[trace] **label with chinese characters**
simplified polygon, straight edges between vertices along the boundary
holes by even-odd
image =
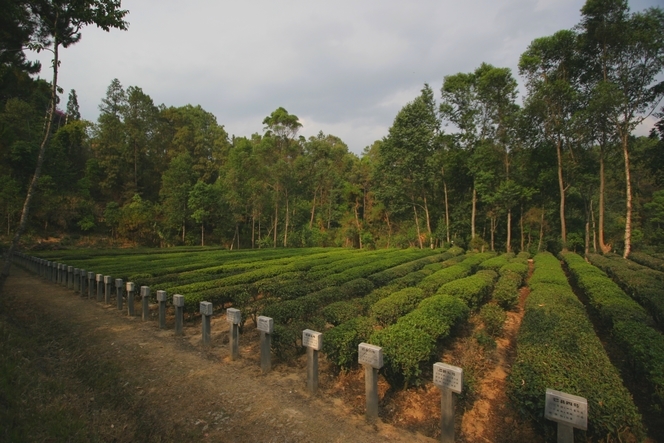
[[[227,322],[233,324],[240,324],[241,322],[241,313],[239,309],[233,308],[228,308],[226,312],[227,314]]]
[[[373,368],[380,369],[383,365],[383,355],[381,347],[365,343],[360,343],[358,350],[358,360],[359,364],[364,364],[372,366]]]
[[[302,346],[312,348],[315,350],[320,351],[322,348],[322,333],[314,331],[309,329],[304,329],[302,335]]]
[[[433,369],[433,381],[436,386],[441,389],[449,389],[454,392],[460,394],[462,390],[463,382],[463,371],[461,368],[439,362],[434,364]]]
[[[258,330],[266,333],[271,334],[273,333],[273,319],[269,317],[263,316],[259,316],[257,319],[257,328]]]
[[[585,398],[565,393],[551,389],[547,389],[545,403],[545,418],[557,422],[569,425],[577,429],[587,430],[587,401]]]

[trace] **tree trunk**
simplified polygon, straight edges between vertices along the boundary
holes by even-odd
[[[434,250],[434,241],[431,228],[430,218],[426,196],[424,196],[424,206],[426,218],[427,228],[429,236],[430,242],[430,248]]]
[[[276,248],[277,246],[277,238],[278,218],[278,192],[275,199],[275,212],[274,216],[273,235],[273,247]]]
[[[605,175],[604,152],[604,146],[600,145],[600,169],[599,206],[598,228],[599,240],[599,247],[602,253],[605,254],[611,251],[611,245],[605,244],[604,235],[605,195]]]
[[[236,228],[235,228],[237,240],[237,249],[240,250],[240,238],[239,227],[239,223],[236,223]]]
[[[413,201],[413,206],[415,221],[416,226],[417,236],[419,247],[421,249],[423,249],[423,247],[420,232],[419,221],[416,206]]]
[[[286,209],[285,224],[285,228],[283,244],[284,247],[287,247],[288,234],[289,222],[289,199],[287,191],[286,192]]]
[[[22,234],[26,228],[30,210],[31,203],[37,188],[45,155],[46,146],[50,137],[51,127],[56,110],[57,94],[57,86],[59,62],[59,37],[56,32],[53,39],[54,44],[53,74],[50,102],[49,114],[45,129],[45,132],[41,143],[34,174],[28,188],[22,211],[21,217],[9,249],[6,255],[6,259],[0,274],[0,290],[1,290],[7,277],[8,277],[12,262],[12,258],[20,240]],[[55,22],[58,22],[58,14],[56,11]]]
[[[386,221],[388,228],[388,237],[387,248],[389,248],[390,247],[391,237],[392,232],[391,225],[388,212],[385,212]]]
[[[494,252],[495,250],[495,234],[497,226],[497,217],[493,214],[490,218],[490,233],[491,251]]]
[[[360,205],[359,200],[356,196],[356,199],[354,207],[354,212],[357,230],[358,233],[359,247],[361,249],[363,248],[361,232],[361,226],[359,220],[359,214],[358,210]]]
[[[509,252],[508,253],[512,251],[511,244],[511,209],[508,209],[507,218],[507,239],[506,252]]]
[[[593,252],[597,254],[597,245],[596,226],[593,205],[593,201],[591,198],[590,205],[590,212],[592,224],[593,245]]]
[[[448,195],[446,181],[443,177],[444,202],[445,208],[445,212],[446,234],[446,240],[449,245],[451,241],[450,234],[449,212]],[[443,173],[444,175],[444,170]]]
[[[524,237],[524,231],[523,218],[524,220],[523,211],[523,205],[521,205],[520,218],[519,225],[520,223],[520,252],[524,251],[525,238]]]
[[[625,168],[626,192],[626,216],[625,223],[624,246],[623,258],[627,259],[631,251],[631,235],[632,203],[631,180],[628,145],[629,137],[629,133],[624,133],[622,138]]]
[[[539,239],[537,252],[541,252],[541,246],[542,248],[544,230],[543,228],[544,220],[544,216],[545,212],[543,207],[542,209],[542,213],[540,222],[540,226]]]
[[[565,208],[565,191],[563,179],[562,158],[562,140],[558,139],[556,145],[557,158],[558,180],[560,196],[560,216],[561,230],[562,250],[567,251],[566,229]]]
[[[201,246],[204,246],[204,223],[201,223]]]
[[[471,223],[471,240],[475,238],[476,232],[475,220],[476,216],[476,205],[477,199],[476,190],[474,186],[473,185],[472,198]]]
[[[316,188],[313,199],[311,211],[311,215],[310,220],[309,229],[312,229],[315,215],[316,199],[318,188]]]
[[[251,248],[254,249],[255,247],[255,214],[252,210],[252,225],[251,244]]]

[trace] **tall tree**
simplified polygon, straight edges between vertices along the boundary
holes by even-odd
[[[423,247],[422,236],[420,230],[420,218],[424,215],[430,246],[433,247],[433,238],[431,218],[429,208],[434,173],[430,159],[436,149],[436,143],[438,139],[439,125],[433,91],[428,84],[425,84],[419,96],[400,110],[389,130],[388,136],[384,139],[380,149],[380,167],[384,179],[398,185],[390,188],[397,194],[392,197],[402,200],[401,205],[412,208],[419,248]],[[425,214],[418,213],[418,207],[423,210]]]
[[[538,129],[544,140],[554,146],[556,151],[558,183],[560,200],[559,209],[562,247],[565,251],[567,247],[567,232],[565,208],[567,186],[564,179],[563,162],[563,152],[570,139],[572,119],[579,105],[578,83],[579,77],[579,58],[577,52],[577,35],[572,31],[562,30],[549,37],[535,39],[521,56],[519,63],[520,74],[525,77],[528,94],[526,104],[535,120],[532,122]]]
[[[44,157],[45,150],[51,133],[51,128],[56,111],[59,89],[57,84],[60,63],[59,52],[61,47],[66,48],[78,42],[81,38],[81,29],[85,26],[93,24],[107,32],[113,28],[127,30],[127,23],[124,18],[128,11],[120,9],[120,0],[94,0],[56,1],[42,0],[31,4],[32,13],[37,17],[37,29],[36,38],[29,46],[37,51],[48,50],[53,52],[51,93],[50,106],[33,178],[29,186],[23,206],[21,218],[10,247],[0,277],[0,287],[8,276],[13,254],[25,229],[29,214],[31,202],[38,184]]]

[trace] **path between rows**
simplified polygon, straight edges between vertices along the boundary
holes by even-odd
[[[45,281],[14,266],[4,289],[17,306],[30,312],[26,319],[44,318],[64,325],[81,340],[96,359],[111,362],[119,367],[125,381],[121,388],[124,394],[141,398],[141,408],[162,422],[165,436],[183,435],[172,430],[192,429],[191,435],[202,441],[239,442],[432,442],[436,440],[380,422],[374,425],[366,424],[363,416],[354,414],[342,400],[322,396],[312,397],[306,393],[306,372],[277,367],[267,375],[260,374],[257,357],[243,355],[239,361],[230,361],[222,329],[225,323],[219,315],[213,322],[213,348],[206,352],[200,345],[200,333],[196,325],[185,328],[185,337],[177,338],[171,330],[159,330],[155,321],[142,322],[139,317],[131,318],[113,308],[78,296],[72,291]],[[102,433],[117,442],[135,441],[130,427],[107,418],[94,421],[106,428]],[[116,419],[122,420],[122,414],[115,414]]]

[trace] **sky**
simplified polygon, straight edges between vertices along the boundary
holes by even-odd
[[[282,0],[217,1],[213,0],[123,0],[121,8],[129,10],[127,31],[112,30],[109,34],[92,26],[83,29],[81,42],[61,51],[60,85],[64,90],[61,107],[65,106],[69,90],[76,90],[83,119],[97,121],[99,105],[112,79],[117,78],[124,87],[138,86],[158,104],[169,106],[198,105],[211,112],[230,135],[245,136],[263,132],[262,120],[280,106],[298,116],[303,126],[299,134],[309,137],[321,131],[340,137],[356,155],[386,134],[399,110],[418,95],[425,82],[432,86],[438,100],[445,75],[474,71],[482,62],[509,68],[522,86],[517,70],[518,58],[533,40],[577,25],[584,0],[496,0],[452,1],[338,0],[334,2]],[[42,60],[42,77],[51,81],[49,52],[31,56]],[[632,12],[659,5],[661,0],[631,0]],[[645,135],[654,121],[653,117],[636,132]]]

